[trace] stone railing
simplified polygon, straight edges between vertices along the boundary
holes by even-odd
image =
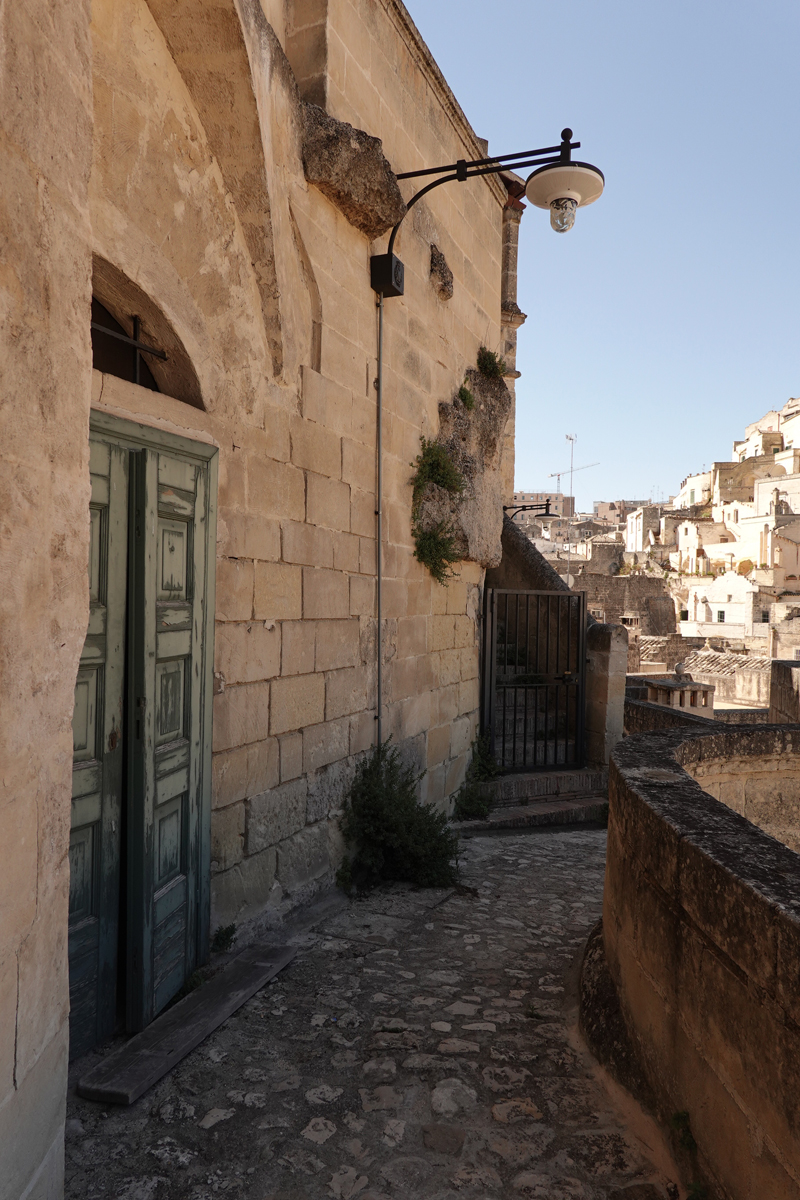
[[[656,678],[642,680],[647,689],[647,698],[648,702],[676,709],[697,709],[699,715],[711,716],[713,710],[715,686],[710,684],[669,678]]]
[[[720,728],[683,715],[685,727],[626,739],[615,748],[610,767],[608,847],[602,935],[594,938],[585,963],[581,1021],[596,1054],[673,1129],[673,1143],[686,1183],[708,1188],[704,1195],[734,1200],[796,1200],[800,1195],[800,856],[728,806],[733,805],[786,834],[788,822],[776,818],[776,806],[796,813],[800,791],[800,727]]]

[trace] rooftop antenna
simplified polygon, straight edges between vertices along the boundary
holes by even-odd
[[[569,494],[572,499],[573,509],[574,507],[573,475],[574,473],[573,467],[574,445],[577,440],[577,434],[571,435],[567,433],[566,438],[570,444],[570,485]],[[567,538],[568,542],[567,579],[568,587],[572,588],[571,573],[571,527],[572,513],[567,522]]]

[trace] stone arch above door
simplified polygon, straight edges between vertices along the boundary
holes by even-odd
[[[153,357],[148,360],[148,365],[160,391],[199,409],[206,409],[199,379],[191,359],[178,333],[153,298],[115,266],[98,255],[93,255],[92,294],[107,309],[129,335],[133,336],[132,317],[137,316],[140,321],[139,337],[143,341],[165,352],[167,356],[165,362]]]

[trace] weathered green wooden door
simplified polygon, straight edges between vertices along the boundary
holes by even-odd
[[[93,413],[90,446],[91,497],[90,620],[75,690],[69,925],[70,995],[70,1055],[75,1058],[115,1031],[120,963],[124,965],[125,1024],[130,1031],[141,1029],[163,1008],[207,954],[209,916],[211,704],[213,637],[216,449],[104,414]]]
[[[172,998],[198,963],[198,905],[202,881],[201,819],[204,783],[204,730],[211,725],[203,704],[205,683],[206,573],[209,484],[207,464],[161,449],[146,448],[133,453],[131,571],[136,583],[132,614],[129,707],[131,721],[129,835],[129,940],[128,945],[129,1027],[142,1029]]]
[[[115,1021],[123,771],[123,703],[124,693],[128,500],[128,451],[94,437],[90,440],[90,475],[91,479],[89,572],[90,618],[75,688],[73,724],[73,762],[70,849],[69,935],[70,987],[70,1051],[73,1058],[112,1033]]]

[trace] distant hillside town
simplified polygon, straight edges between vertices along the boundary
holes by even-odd
[[[710,655],[747,657],[755,672],[769,659],[800,659],[800,398],[791,398],[780,410],[773,409],[745,428],[743,440],[733,442],[730,458],[686,476],[666,504],[642,500],[595,501],[592,512],[576,512],[574,498],[557,493],[515,492],[511,506],[549,502],[549,512],[523,509],[512,518],[562,576],[569,576],[572,587],[586,592],[589,611],[597,620],[627,625],[630,639],[630,669],[665,663],[668,670],[691,654],[704,654],[703,668],[711,670]]]

